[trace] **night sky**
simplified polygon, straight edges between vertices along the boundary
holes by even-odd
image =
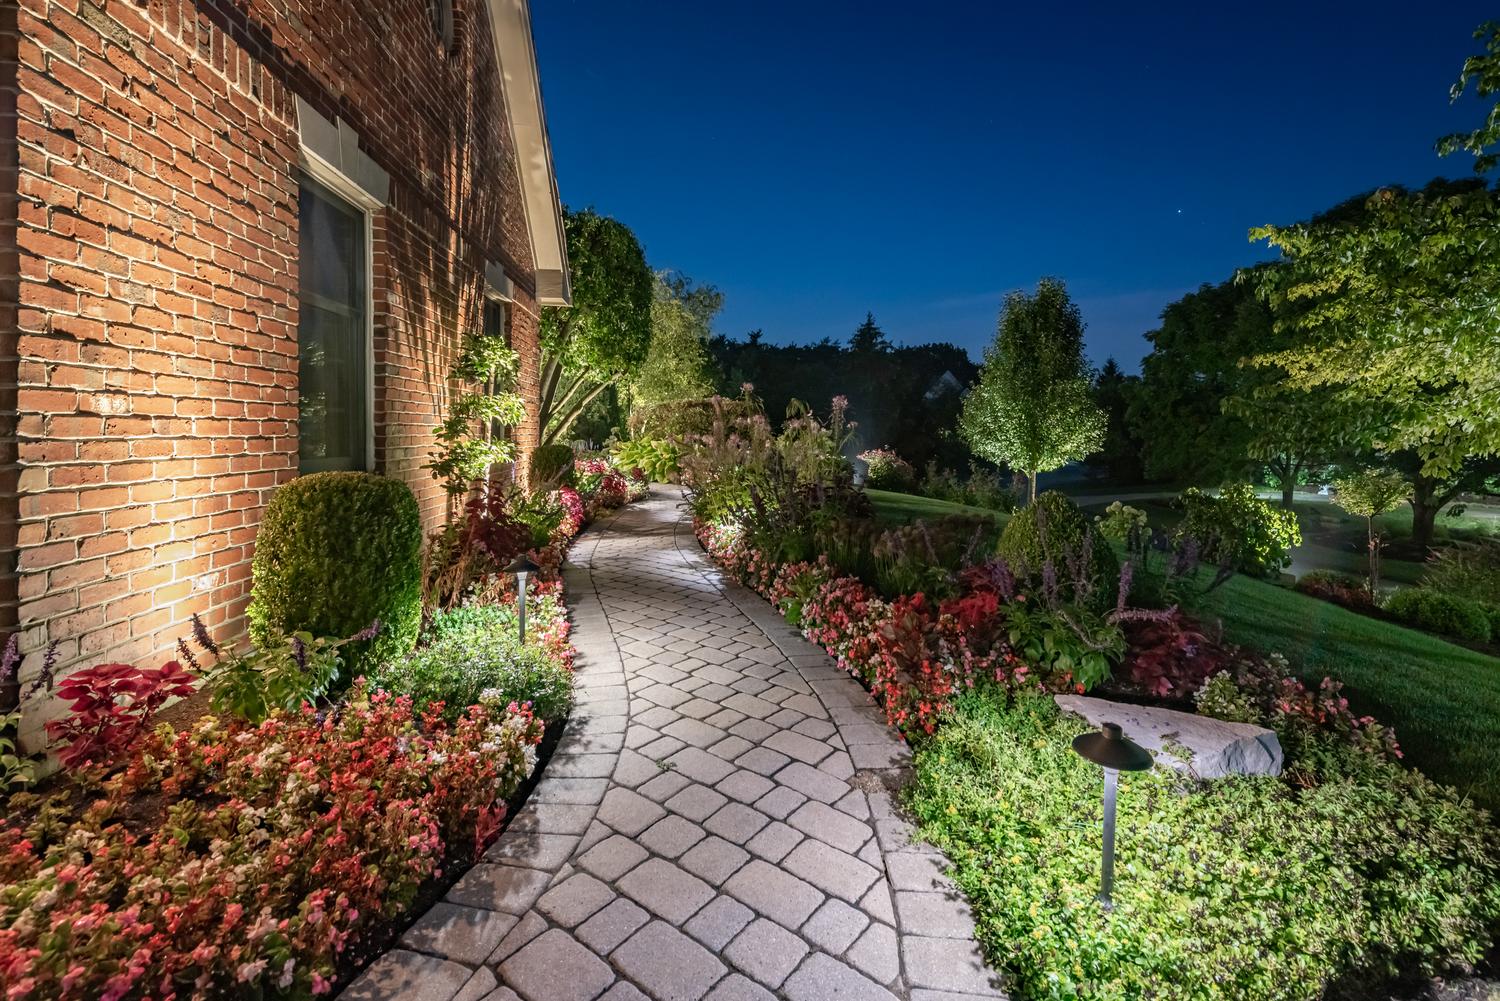
[[[1162,306],[1205,281],[1218,282],[1266,253],[1246,240],[1252,224],[1292,222],[1382,183],[1421,184],[1437,174],[1468,175],[1472,161],[1433,153],[1437,135],[1479,124],[1486,106],[1470,94],[1455,107],[1447,96],[1480,22],[1500,15],[1494,5],[1448,0],[1419,3],[1094,4],[906,3],[533,1],[532,12],[557,173],[564,202],[615,216],[635,229],[654,268],[674,268],[727,293],[717,330],[737,337],[758,326],[770,341],[845,340],[869,309],[896,343],[951,340],[977,356],[992,336],[1000,296],[1050,274],[1066,279],[1088,322],[1089,354],[1135,367]]]

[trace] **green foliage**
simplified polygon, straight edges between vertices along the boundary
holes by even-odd
[[[21,719],[21,712],[17,710],[9,713],[0,714],[0,802],[4,802],[6,796],[14,787],[30,785],[35,779],[36,762],[21,753],[14,736]]]
[[[497,430],[499,426],[514,426],[525,418],[524,398],[515,389],[520,357],[499,338],[472,334],[465,336],[451,379],[480,386],[480,391],[461,393],[451,402],[447,417],[434,431],[436,443],[426,467],[451,498],[461,497],[495,465],[514,459],[515,443]]]
[[[1098,537],[1087,517],[1073,502],[1060,492],[1048,491],[1040,495],[1032,505],[1016,513],[1005,526],[996,549],[997,554],[1005,559],[1018,580],[1028,582],[1034,587],[1041,584],[1050,564],[1060,596],[1066,600],[1084,600],[1077,592],[1084,586],[1093,589],[1097,600],[1106,604],[1114,600],[1114,586],[1119,574],[1119,562],[1112,549]]]
[[[537,718],[550,722],[563,718],[572,702],[572,677],[568,668],[531,639],[535,631],[547,621],[546,607],[540,602],[528,603],[528,642],[524,647],[518,641],[518,624],[514,607],[495,604],[462,606],[435,614],[427,642],[404,658],[386,663],[370,677],[374,686],[397,694],[410,695],[418,711],[442,701],[446,719],[457,719],[468,706],[482,703],[502,707],[512,702],[531,703]]]
[[[1290,550],[1301,543],[1301,533],[1295,512],[1278,508],[1258,497],[1251,484],[1225,484],[1217,497],[1191,487],[1180,498],[1185,512],[1177,534],[1196,540],[1204,560],[1224,563],[1253,576],[1263,576],[1277,572],[1290,564]]]
[[[1091,608],[1080,604],[1032,605],[1016,603],[1006,607],[1005,626],[1010,645],[1031,666],[1052,683],[1077,685],[1086,691],[1111,678],[1113,665],[1126,654],[1126,641],[1120,626]]]
[[[1002,308],[996,340],[988,347],[979,380],[964,400],[959,432],[978,456],[1025,471],[1031,480],[1034,497],[1036,475],[1093,453],[1104,441],[1105,415],[1094,403],[1083,355],[1083,321],[1060,280],[1042,279],[1034,296],[1018,290],[1008,295]]]
[[[1370,519],[1394,510],[1410,494],[1411,486],[1400,472],[1378,469],[1366,469],[1335,479],[1332,484],[1335,491],[1334,501],[1338,506],[1352,514]]]
[[[1105,508],[1104,514],[1095,518],[1097,529],[1104,538],[1116,541],[1124,541],[1136,533],[1144,532],[1148,526],[1148,517],[1146,512],[1115,500]]]
[[[358,639],[334,639],[318,637],[304,631],[287,636],[273,636],[251,650],[222,658],[206,672],[204,688],[212,692],[211,705],[215,713],[232,715],[258,725],[277,710],[292,711],[325,695],[338,678],[342,663],[341,648]]]
[[[1421,456],[1422,473],[1449,476],[1470,456],[1500,453],[1500,354],[1493,343],[1500,292],[1500,242],[1493,238],[1500,221],[1500,199],[1480,181],[1436,181],[1418,192],[1395,186],[1355,198],[1306,223],[1254,228],[1250,236],[1281,250],[1282,260],[1247,275],[1276,314],[1278,332],[1294,337],[1293,345],[1256,354],[1249,361],[1278,375],[1264,393],[1272,399],[1310,392],[1323,393],[1346,415],[1359,442],[1386,453],[1409,449]]]
[[[1500,842],[1486,815],[1414,772],[1373,759],[1355,775],[1321,772],[1314,787],[1300,790],[1268,776],[1191,784],[1164,769],[1122,777],[1114,911],[1102,912],[1096,902],[1101,780],[1099,769],[1071,751],[1070,743],[1088,724],[1060,713],[1047,697],[974,693],[959,698],[956,712],[934,739],[918,747],[909,799],[922,831],[953,863],[953,876],[975,909],[979,941],[989,959],[1009,975],[1018,991],[1033,999],[1153,998],[1162,1001],[1314,1001],[1337,980],[1348,986],[1397,971],[1441,969],[1449,960],[1472,963],[1484,954],[1500,912]]]
[[[638,241],[628,226],[590,210],[567,210],[564,219],[573,305],[544,311],[540,326],[542,357],[539,416],[543,443],[557,440],[607,387],[637,372],[647,357],[651,336],[651,310],[655,280]]]
[[[410,489],[398,480],[360,472],[321,472],[298,477],[277,490],[267,507],[257,538],[248,618],[251,637],[259,647],[275,646],[284,637],[301,631],[316,636],[351,636],[378,620],[382,626],[376,638],[349,646],[345,653],[350,678],[409,651],[417,639],[422,613],[421,525],[419,507]]]
[[[893,450],[880,448],[864,451],[857,457],[866,464],[865,486],[869,488],[902,492],[910,492],[915,485],[915,473],[912,467]]]
[[[1500,659],[1458,646],[1431,634],[1358,613],[1261,580],[1237,574],[1217,590],[1198,595],[1188,607],[1206,621],[1220,623],[1225,641],[1261,650],[1284,652],[1302,678],[1314,685],[1327,675],[1345,682],[1355,711],[1372,715],[1394,727],[1408,762],[1493,810],[1500,807]]]
[[[723,294],[710,285],[695,286],[684,276],[660,272],[656,277],[651,312],[651,337],[647,356],[632,385],[632,399],[638,405],[649,405],[707,397],[714,392],[715,382],[712,360],[707,349],[713,318],[722,308]]]
[[[979,371],[962,347],[941,343],[883,347],[873,350],[856,350],[828,338],[815,344],[771,344],[754,332],[747,338],[715,337],[709,344],[718,366],[725,373],[721,389],[737,393],[746,382],[753,385],[775,430],[791,399],[824,401],[838,394],[848,397],[853,418],[858,422],[854,452],[878,446],[890,447],[920,469],[930,460],[955,467],[968,460],[969,450],[950,429],[956,427],[964,389]]]
[[[1429,558],[1422,579],[1423,588],[1478,601],[1490,606],[1500,607],[1500,539],[1484,539],[1471,542],[1456,543],[1435,551]]]
[[[873,573],[866,578],[887,598],[923,593],[930,598],[950,597],[955,591],[954,575],[964,567],[983,560],[995,544],[996,530],[993,518],[964,514],[951,514],[917,521],[883,531],[872,545]]]
[[[532,453],[530,463],[530,487],[533,492],[547,492],[564,485],[571,485],[574,480],[574,454],[571,446],[565,443],[541,444]]]
[[[1452,594],[1418,587],[1401,589],[1393,594],[1383,606],[1385,612],[1398,620],[1427,631],[1471,642],[1485,643],[1491,639],[1490,618],[1487,608],[1478,601]]]
[[[1374,519],[1395,509],[1411,492],[1412,486],[1399,472],[1379,469],[1365,469],[1337,479],[1333,483],[1336,492],[1334,502],[1348,512],[1366,519],[1369,556],[1369,589],[1372,595],[1379,592],[1381,536]]]
[[[1473,82],[1476,97],[1484,99],[1500,94],[1500,22],[1490,21],[1479,26],[1472,36],[1485,44],[1485,52],[1466,57],[1459,77],[1450,90],[1451,101],[1457,102]],[[1489,173],[1500,161],[1494,149],[1500,142],[1500,103],[1496,103],[1489,111],[1483,124],[1470,132],[1450,134],[1439,139],[1436,146],[1440,155],[1446,156],[1459,151],[1469,152],[1475,156],[1474,171],[1479,174]]]
[[[649,480],[657,482],[670,482],[679,474],[679,448],[672,440],[665,439],[636,438],[615,444],[611,454],[619,467],[626,470],[637,468],[642,470]]]

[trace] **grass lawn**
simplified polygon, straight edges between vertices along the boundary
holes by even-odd
[[[1344,681],[1352,708],[1393,726],[1408,760],[1432,777],[1467,792],[1492,810],[1500,809],[1500,660],[1420,632],[1364,616],[1290,590],[1239,575],[1206,597],[1195,611],[1203,617],[1220,619],[1230,642],[1284,654],[1310,683],[1329,675]]]
[[[931,518],[954,514],[993,517],[1000,526],[1009,520],[1009,515],[986,508],[977,507],[921,496],[882,490],[866,489],[866,493],[874,507],[876,516],[880,521],[896,524],[905,524],[919,518]]]

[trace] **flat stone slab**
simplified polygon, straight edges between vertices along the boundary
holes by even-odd
[[[1120,703],[1098,698],[1063,694],[1054,697],[1060,708],[1083,717],[1096,726],[1109,722],[1117,723],[1128,737],[1152,752],[1158,762],[1202,779],[1211,779],[1234,775],[1280,775],[1283,762],[1283,753],[1275,732],[1252,724],[1228,722],[1169,709]],[[1186,748],[1190,755],[1184,756],[1167,749],[1169,744]]]

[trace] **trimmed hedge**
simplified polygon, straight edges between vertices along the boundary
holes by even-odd
[[[1491,640],[1491,617],[1485,606],[1475,601],[1423,587],[1414,587],[1399,590],[1386,601],[1383,609],[1390,615],[1405,623],[1427,631],[1472,642],[1485,643]]]
[[[1073,563],[1081,559],[1086,548],[1089,555],[1088,574],[1101,596],[1113,602],[1120,569],[1118,559],[1106,541],[1100,538],[1086,515],[1065,495],[1055,490],[1040,494],[1033,504],[1017,512],[1005,526],[996,549],[1017,576],[1035,583],[1041,579],[1046,562],[1050,560],[1060,586],[1070,590],[1074,572]]]
[[[374,639],[345,647],[346,678],[356,677],[373,666],[408,653],[414,646],[421,626],[421,526],[419,506],[409,487],[401,481],[368,473],[335,471],[302,475],[276,491],[267,507],[257,539],[253,565],[252,597],[248,612],[251,639],[259,646],[273,642],[276,635],[306,630],[316,636],[349,637],[378,619],[383,627]]]

